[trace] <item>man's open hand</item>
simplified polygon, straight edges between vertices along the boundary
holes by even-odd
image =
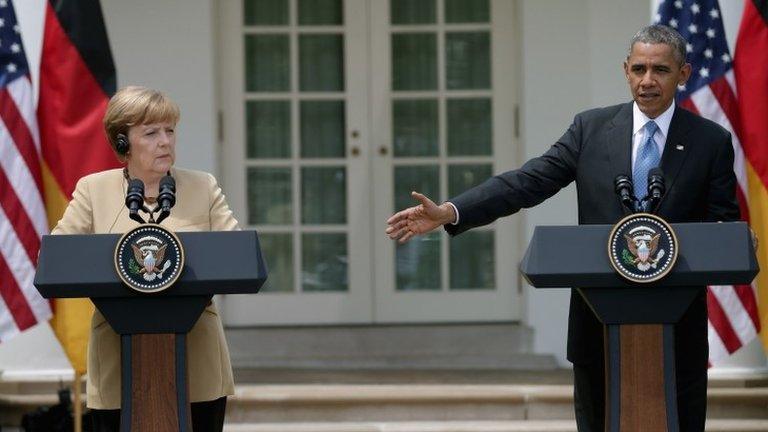
[[[447,223],[453,223],[456,219],[456,215],[452,206],[445,203],[439,206],[424,195],[414,191],[410,194],[414,199],[418,200],[420,204],[401,211],[395,214],[386,221],[388,225],[386,232],[391,239],[395,239],[402,243],[406,242],[416,235],[421,235],[429,232]]]

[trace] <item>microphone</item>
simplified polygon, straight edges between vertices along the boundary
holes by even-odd
[[[623,174],[617,176],[614,181],[615,193],[619,195],[620,200],[625,209],[629,213],[634,212],[635,208],[634,203],[636,199],[633,195],[633,186],[632,182],[628,176]]]
[[[169,211],[175,204],[175,181],[173,177],[167,175],[160,179],[159,188],[158,201],[163,211]]]
[[[161,178],[159,186],[158,205],[161,211],[157,221],[159,223],[170,215],[170,210],[175,204],[175,181],[173,177],[169,175],[167,175]]]
[[[139,179],[129,179],[125,201],[125,205],[129,210],[129,217],[134,220],[142,224],[145,222],[138,213],[139,209],[143,209],[144,195],[144,183]]]
[[[665,182],[662,170],[657,167],[650,170],[649,169],[647,182],[648,188],[649,212],[653,213],[658,205],[665,192]]]

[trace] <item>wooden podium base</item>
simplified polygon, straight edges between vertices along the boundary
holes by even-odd
[[[662,325],[606,325],[606,332],[606,432],[678,432],[674,352],[674,330],[672,325]]]
[[[122,354],[122,389],[121,432],[192,432],[188,391],[185,334],[138,334],[121,336]]]

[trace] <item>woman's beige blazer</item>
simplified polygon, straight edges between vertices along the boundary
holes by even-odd
[[[52,234],[122,233],[136,227],[138,223],[130,219],[124,203],[127,184],[121,168],[92,174],[80,179],[73,194],[73,198]],[[235,393],[229,354],[219,316],[215,305],[211,304],[205,310],[189,334],[187,340],[188,364],[190,396],[192,402],[209,401]],[[211,174],[173,167],[172,174],[176,182],[176,202],[169,217],[161,224],[172,231],[221,231],[238,229],[238,225],[215,178]],[[88,357],[87,407],[97,409],[120,409],[120,339],[97,309],[92,318]]]

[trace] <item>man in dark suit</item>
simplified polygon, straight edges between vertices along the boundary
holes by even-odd
[[[538,204],[575,180],[578,194],[579,224],[614,224],[625,214],[614,192],[614,179],[621,174],[632,177],[638,199],[645,195],[648,170],[659,165],[666,179],[667,192],[659,204],[657,213],[670,222],[726,221],[739,220],[739,210],[735,195],[736,179],[733,170],[734,155],[730,134],[720,126],[676,106],[674,100],[677,85],[684,85],[691,73],[691,66],[685,60],[686,42],[674,29],[654,24],[642,29],[633,37],[624,70],[633,98],[633,102],[581,112],[562,137],[542,156],[528,161],[519,169],[500,174],[438,206],[428,198],[416,192],[411,193],[421,204],[396,213],[388,221],[387,235],[402,242],[442,226],[452,235],[492,222],[498,218]],[[574,365],[575,407],[579,432],[604,430],[604,397],[603,328],[579,294],[572,292],[569,318],[568,358]],[[681,431],[703,431],[706,408],[708,346],[705,286],[675,329],[678,408]]]

